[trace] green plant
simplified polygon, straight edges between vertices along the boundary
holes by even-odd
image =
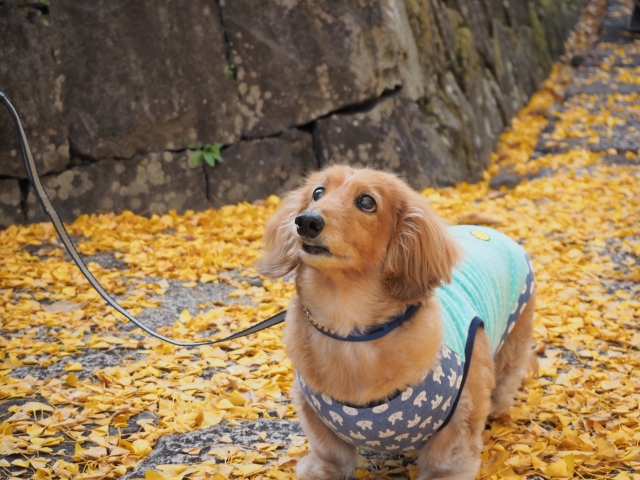
[[[234,78],[236,77],[237,69],[236,65],[233,62],[226,67],[224,71],[224,75],[228,78],[232,77]]]
[[[202,159],[213,168],[216,162],[221,163],[223,162],[223,158],[221,154],[222,143],[208,144],[201,146],[189,143],[187,146],[190,150],[195,151],[194,155],[191,158],[192,166],[199,166]]]

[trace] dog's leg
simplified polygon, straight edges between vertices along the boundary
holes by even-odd
[[[505,415],[513,404],[515,397],[524,377],[529,370],[537,370],[537,356],[531,349],[532,343],[533,325],[536,291],[534,290],[525,308],[505,342],[498,352],[495,360],[496,368],[496,387],[492,394],[492,404],[491,415],[498,416]]]
[[[480,456],[483,445],[482,435],[491,404],[491,393],[495,385],[494,364],[488,339],[483,329],[478,329],[470,361],[470,366],[462,393],[456,410],[449,424],[429,440],[420,452],[418,463],[421,473],[418,480],[474,480],[480,467]]]
[[[356,447],[344,441],[335,435],[322,421],[313,410],[304,397],[296,382],[294,382],[293,396],[298,415],[302,428],[307,436],[310,449],[310,453],[299,461],[296,470],[297,476],[303,480],[337,480],[351,478],[354,473],[356,464]]]

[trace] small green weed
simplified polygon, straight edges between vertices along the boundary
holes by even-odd
[[[232,78],[230,77],[236,78],[237,70],[237,66],[233,63],[231,63],[225,68],[224,73],[225,77],[230,78]]]
[[[223,143],[207,144],[203,146],[199,146],[195,144],[188,143],[187,147],[196,153],[192,156],[191,161],[193,166],[199,166],[202,159],[210,166],[214,167],[216,163],[223,163],[223,158],[220,151],[223,146]]]

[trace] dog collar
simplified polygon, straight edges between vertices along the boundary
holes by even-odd
[[[392,317],[386,322],[369,327],[362,333],[351,334],[345,337],[338,335],[336,331],[321,325],[314,321],[312,315],[305,305],[302,307],[304,312],[311,324],[321,333],[334,339],[343,341],[358,342],[374,340],[382,337],[399,327],[404,323],[411,318],[421,305],[420,303],[408,305],[403,313]]]

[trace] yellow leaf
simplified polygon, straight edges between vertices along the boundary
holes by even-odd
[[[629,475],[625,470],[614,477],[613,476],[613,480],[631,480],[630,476]]]
[[[65,371],[69,372],[76,371],[81,371],[82,369],[82,364],[77,362],[73,363],[69,363],[65,365]]]
[[[548,465],[544,472],[551,477],[570,478],[574,476],[574,455],[570,454],[559,460]]]
[[[280,204],[281,200],[278,196],[274,195],[271,195],[267,197],[266,201],[267,205],[272,206],[276,206]]]
[[[243,406],[247,403],[247,399],[241,394],[236,390],[234,390],[231,394],[229,398],[229,401],[235,406]]]
[[[514,472],[513,468],[509,467],[498,472],[499,479],[500,478],[506,480],[521,480],[523,477],[519,475]]]
[[[67,380],[66,378],[67,385],[74,388],[77,387],[78,383],[78,378],[75,374],[71,373],[67,375]]]
[[[118,440],[118,445],[132,452],[136,451],[133,445],[133,444],[128,441],[121,439]]]
[[[29,460],[16,459],[11,462],[14,465],[24,468],[29,468],[30,463]]]
[[[236,468],[241,471],[242,474],[246,476],[246,475],[250,475],[262,469],[262,465],[252,464],[244,464],[242,465],[236,465]]]
[[[200,277],[200,283],[207,283],[215,281],[217,278],[217,276],[216,275],[204,274]]]
[[[539,406],[542,405],[542,391],[537,389],[531,389],[533,390],[529,390],[527,402],[528,404],[533,405]]]
[[[145,473],[145,480],[169,480],[165,476],[160,473],[156,472],[152,470],[146,470]]]
[[[141,439],[133,441],[132,446],[135,453],[141,456],[147,456],[152,452],[152,448],[150,444],[147,440]]]
[[[189,455],[198,456],[200,453],[203,447],[194,447],[190,448],[183,449],[180,451]]]
[[[46,468],[47,463],[51,460],[50,459],[42,458],[33,458],[29,460],[33,468],[39,469],[43,469]]]
[[[22,406],[21,411],[25,413],[33,413],[38,411],[45,412],[53,412],[53,408],[51,406],[38,402],[28,402]]]
[[[0,426],[0,435],[2,435],[11,436],[13,432],[12,427],[12,425],[6,421],[4,421]]]
[[[84,450],[79,442],[76,442],[75,445],[74,455],[76,455],[77,456],[82,454]]]
[[[189,311],[190,310],[184,309],[181,313],[179,317],[179,320],[183,323],[187,323],[190,319],[191,321],[192,317]]]

